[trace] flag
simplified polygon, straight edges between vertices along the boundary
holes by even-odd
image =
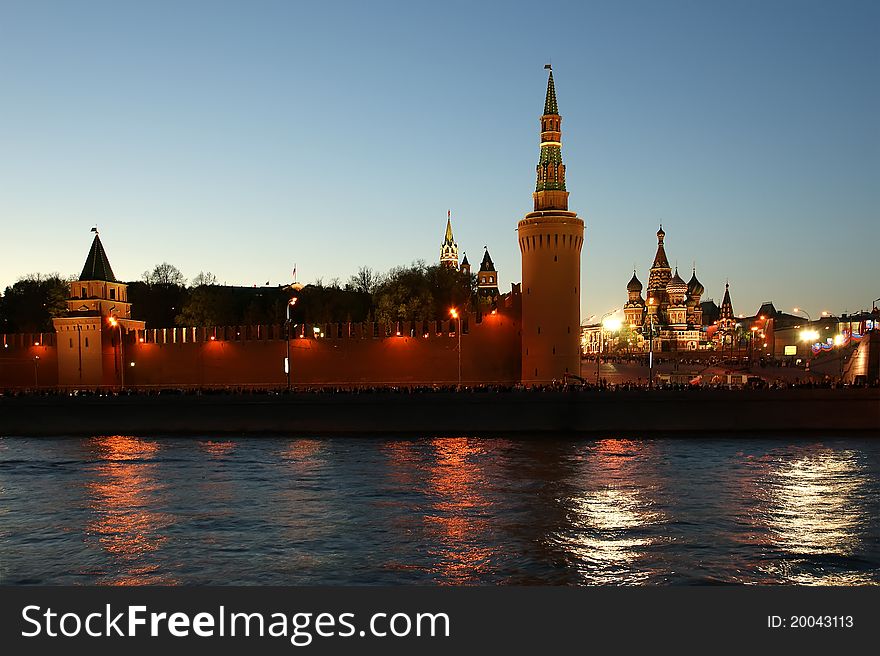
[[[551,70],[552,70],[552,65],[548,63],[549,64],[545,64],[544,69]]]
[[[96,225],[95,227],[91,228],[91,232],[97,233],[98,231]]]

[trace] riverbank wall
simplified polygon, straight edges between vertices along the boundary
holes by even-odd
[[[752,435],[863,435],[880,437],[880,388],[797,388],[777,390],[636,390],[428,392],[295,393],[291,394],[181,394],[100,396],[30,395],[0,397],[0,436],[186,435],[215,436],[250,435],[321,436],[325,435],[452,436],[510,436],[570,435],[618,437]]]

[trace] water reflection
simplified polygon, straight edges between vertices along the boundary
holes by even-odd
[[[837,450],[822,448],[817,452],[794,458],[778,458],[767,476],[763,493],[766,510],[764,523],[770,534],[770,548],[781,556],[764,567],[769,573],[785,582],[799,584],[855,584],[875,581],[871,574],[851,567],[851,557],[862,549],[863,531],[869,520],[863,505],[868,474],[857,453],[851,450]]]
[[[199,448],[211,457],[217,459],[221,459],[232,454],[235,448],[235,442],[231,440],[222,440],[218,441],[212,440],[199,440],[197,444]]]
[[[160,570],[158,563],[151,556],[160,549],[167,539],[166,530],[173,522],[173,516],[156,509],[166,507],[162,496],[166,486],[158,481],[159,465],[154,460],[160,449],[158,442],[123,436],[110,436],[90,439],[87,446],[98,459],[94,480],[86,483],[92,515],[85,528],[87,539],[96,539],[102,548],[112,559],[107,571],[94,572],[98,583],[118,585],[171,584],[176,582]]]
[[[664,513],[657,509],[654,498],[658,487],[651,473],[644,469],[643,462],[650,459],[650,443],[616,439],[600,440],[586,449],[573,486],[582,490],[561,501],[567,510],[567,524],[554,537],[578,572],[584,584],[638,584],[647,581],[654,573],[643,562],[652,546],[660,540],[654,527],[666,521]]]
[[[444,438],[431,441],[435,459],[428,466],[426,492],[431,500],[424,519],[430,555],[434,558],[434,573],[441,584],[477,584],[490,568],[493,551],[486,542],[492,531],[491,504],[484,492],[488,482],[483,466],[489,457],[484,442],[465,438]]]

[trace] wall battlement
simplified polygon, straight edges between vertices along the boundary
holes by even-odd
[[[285,387],[288,381],[283,362],[287,356],[286,326],[272,325],[135,329],[124,332],[108,328],[92,331],[14,335],[3,335],[0,341],[5,346],[0,361],[0,388],[62,387],[74,389],[160,387]],[[459,381],[459,343],[461,347],[461,384],[512,384],[519,380],[520,360],[519,318],[501,313],[483,315],[479,323],[473,316],[462,320],[460,340],[457,320],[423,322],[299,324],[292,328],[290,343],[291,386],[456,385]],[[34,355],[39,355],[37,381],[34,372]],[[58,349],[67,351],[59,367]],[[93,342],[84,341],[87,332]]]

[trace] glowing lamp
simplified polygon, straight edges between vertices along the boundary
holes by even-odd
[[[843,342],[845,337],[841,334],[839,334],[834,337],[834,343],[836,346],[840,346]]]
[[[802,330],[800,336],[802,341],[816,341],[819,337],[819,333],[814,330]]]
[[[607,331],[612,332],[616,332],[621,329],[622,324],[621,320],[613,317],[609,317],[603,321],[603,328]]]

